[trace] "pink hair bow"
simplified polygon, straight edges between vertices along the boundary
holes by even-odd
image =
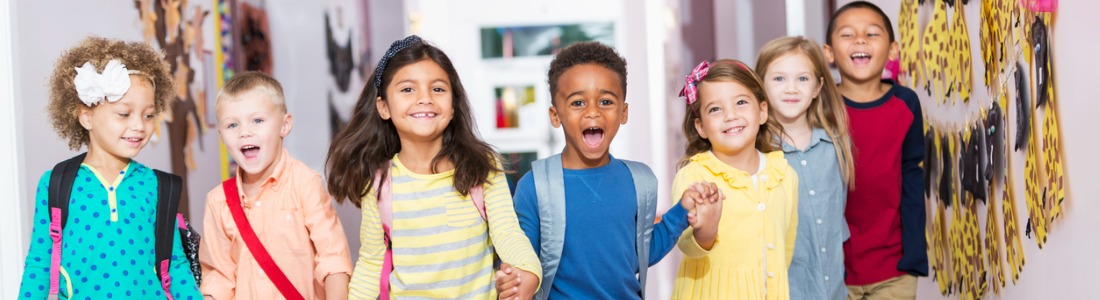
[[[697,83],[701,81],[707,74],[710,66],[708,61],[703,61],[692,70],[686,77],[686,82],[683,88],[679,94],[679,96],[686,97],[687,103],[690,107],[697,99]]]

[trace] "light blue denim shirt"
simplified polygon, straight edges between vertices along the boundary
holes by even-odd
[[[842,245],[849,237],[849,229],[844,216],[847,193],[847,188],[841,174],[833,141],[822,128],[813,128],[811,140],[806,149],[800,150],[784,141],[782,146],[786,159],[798,175],[799,181],[799,194],[797,235],[793,258],[789,270],[789,282],[791,299],[846,299],[847,289],[844,283],[844,269]]]

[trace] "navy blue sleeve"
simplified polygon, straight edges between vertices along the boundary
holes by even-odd
[[[649,265],[656,265],[676,244],[680,236],[688,226],[687,217],[687,212],[677,201],[662,217],[661,221],[654,226],[653,235],[650,245]]]
[[[521,228],[531,243],[536,255],[540,255],[540,221],[538,211],[538,206],[537,195],[533,178],[533,174],[529,171],[520,178],[517,183],[516,190],[513,200],[517,217]]]
[[[928,276],[927,244],[925,232],[926,215],[925,208],[925,203],[922,193],[924,174],[922,163],[925,157],[925,149],[923,118],[919,100],[915,92],[905,87],[896,95],[906,103],[914,118],[903,141],[902,150],[902,194],[900,206],[903,252],[898,264],[898,269],[916,276]]]

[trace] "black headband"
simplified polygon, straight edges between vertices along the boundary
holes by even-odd
[[[374,79],[374,85],[381,95],[382,75],[388,61],[397,54],[396,53],[416,43],[423,43],[420,37],[416,35],[411,35],[400,40],[394,41],[379,62],[376,67]]]

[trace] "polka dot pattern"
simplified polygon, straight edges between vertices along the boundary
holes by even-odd
[[[85,165],[81,167],[74,182],[63,240],[61,266],[69,276],[60,275],[59,299],[149,299],[151,295],[163,297],[163,291],[154,271],[155,241],[154,237],[157,187],[155,173],[143,165],[133,161],[126,171],[121,173],[124,177],[114,191],[118,199],[123,199],[116,208],[119,220],[111,222],[111,208],[107,205],[108,189]],[[47,200],[50,171],[40,179],[36,194],[35,220],[31,239],[32,245],[27,257],[19,295],[20,299],[45,299],[49,292],[49,272],[52,248],[52,241],[49,236],[49,218]],[[202,299],[185,258],[172,261],[170,272],[173,282],[171,289],[176,299]],[[174,254],[183,254],[177,230],[175,238]],[[72,284],[72,295],[66,288]]]

